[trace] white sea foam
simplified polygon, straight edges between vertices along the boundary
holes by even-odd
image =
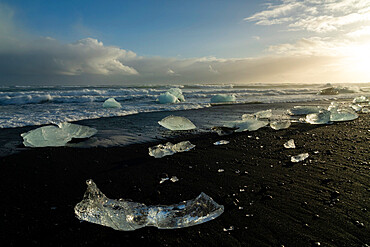
[[[15,127],[46,124],[116,116],[123,116],[143,112],[184,110],[208,107],[211,97],[217,94],[232,94],[236,96],[236,103],[260,102],[265,103],[294,102],[341,99],[346,98],[353,98],[360,95],[370,96],[370,84],[350,87],[356,89],[356,93],[349,93],[334,95],[317,95],[318,91],[328,85],[306,85],[308,86],[286,84],[280,85],[268,85],[258,84],[241,86],[229,84],[213,85],[177,85],[176,87],[181,88],[186,101],[173,105],[161,105],[156,102],[157,97],[175,85],[150,86],[150,85],[130,87],[106,86],[102,87],[96,86],[85,87],[73,86],[24,86],[0,87],[0,128]],[[108,98],[114,98],[123,106],[119,109],[104,109],[100,106]]]

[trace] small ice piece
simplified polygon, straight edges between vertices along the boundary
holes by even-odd
[[[222,126],[215,126],[210,129],[215,132],[220,136],[229,135],[235,132],[236,129],[237,131],[237,128],[233,128]]]
[[[218,169],[219,174],[220,173],[224,172],[224,169]]]
[[[356,112],[361,111],[362,107],[361,105],[357,104],[353,104],[351,105],[350,105],[352,109],[356,111]]]
[[[275,130],[285,129],[289,128],[291,124],[290,120],[276,120],[278,121],[274,121],[270,122],[270,127]]]
[[[370,110],[369,109],[364,107],[365,108],[362,108],[361,112],[363,113],[367,113],[366,114],[370,112]]]
[[[330,88],[327,88],[320,90],[318,94],[321,95],[335,95],[339,94],[339,90],[338,89],[333,87],[328,87]]]
[[[176,182],[180,180],[176,177],[176,176],[172,176],[170,180],[172,182]]]
[[[262,121],[255,119],[251,118],[246,120],[238,121],[231,122],[226,124],[228,128],[229,127],[236,128],[238,129],[235,132],[251,131],[254,131],[259,129],[267,125],[268,125],[269,122],[267,121]]]
[[[222,140],[218,141],[212,144],[217,145],[224,145],[229,143],[229,141],[225,140]]]
[[[320,110],[320,112],[318,113],[314,113],[306,115],[305,121],[308,123],[313,124],[328,124],[330,121],[331,112],[326,110]]]
[[[319,113],[322,108],[320,108],[317,106],[294,106],[294,107],[289,110],[288,109],[288,114],[293,115],[303,115],[315,113]]]
[[[243,120],[252,118],[252,116],[258,119],[263,119],[270,118],[272,115],[272,111],[273,110],[269,109],[267,110],[256,112],[252,114],[243,114],[242,117]]]
[[[161,184],[168,180],[169,180],[168,176],[167,178],[161,178],[161,181],[159,183]]]
[[[87,185],[87,189],[84,195],[83,200],[76,205],[74,209],[77,219],[113,228],[114,230],[130,231],[149,226],[154,226],[160,229],[171,229],[182,228],[197,225],[211,220],[221,215],[224,211],[224,206],[218,204],[209,196],[202,192],[199,196],[194,199],[167,206],[160,205],[152,206],[147,206],[142,203],[133,202],[122,199],[116,200],[107,198],[97,187],[91,179],[86,181]]]
[[[154,157],[157,158],[161,158],[165,156],[172,155],[178,152],[183,152],[188,151],[195,147],[196,146],[192,144],[188,141],[185,141],[175,144],[168,142],[164,145],[162,144],[157,145],[153,147],[149,147],[149,155]]]
[[[294,139],[292,139],[288,140],[285,144],[284,142],[284,147],[288,149],[295,148],[296,148],[294,141]]]
[[[107,99],[103,104],[103,107],[106,108],[121,108],[121,104],[118,102],[113,98],[111,98]]]
[[[355,97],[353,100],[353,103],[364,103],[370,101],[366,98],[368,97],[362,96],[357,96],[359,97]]]
[[[53,147],[64,146],[70,141],[74,138],[89,138],[97,133],[96,129],[85,126],[75,124],[67,123],[62,123],[57,126],[52,125],[46,126],[41,127],[22,134],[21,135],[23,138],[23,144],[28,147]]]
[[[170,115],[159,121],[157,123],[166,128],[174,131],[179,130],[191,130],[196,128],[196,126],[188,119],[184,117]]]
[[[308,158],[309,156],[309,154],[307,153],[304,153],[294,156],[291,157],[291,162],[295,162],[294,163],[302,161]]]
[[[348,121],[353,120],[358,118],[358,114],[356,112],[349,108],[348,109],[344,108],[346,109],[335,109],[331,110],[330,120],[333,121]]]
[[[211,103],[221,103],[230,102],[234,102],[236,101],[236,97],[234,95],[220,94],[216,94],[218,95],[214,95],[211,99]]]
[[[158,102],[161,104],[175,103],[179,103],[180,102],[178,98],[172,94],[168,92],[167,92],[163,94],[160,94],[159,98],[158,96]]]

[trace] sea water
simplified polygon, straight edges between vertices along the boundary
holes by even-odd
[[[370,96],[370,83],[365,84],[351,84],[347,85],[350,92],[336,95],[320,95],[316,94],[322,89],[331,86],[323,84],[260,84],[238,85],[227,84],[217,85],[169,85],[155,86],[151,85],[125,86],[8,86],[0,87],[0,128],[9,128],[67,122],[88,119],[95,119],[116,116],[124,116],[144,112],[169,111],[196,109],[210,107],[211,98],[218,94],[227,94],[236,96],[236,104],[257,102],[266,103],[300,102],[305,101],[331,100],[351,98],[361,95]],[[158,104],[157,97],[173,87],[181,88],[186,101],[174,104]],[[113,98],[121,104],[122,108],[104,108],[102,103],[109,98]]]

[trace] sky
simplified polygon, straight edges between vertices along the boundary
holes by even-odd
[[[169,0],[104,1],[92,0],[68,1],[28,0],[0,0],[0,85],[26,85],[30,84],[71,85],[114,85],[217,83],[328,83],[370,82],[370,0],[257,0],[253,1],[219,0],[189,0],[185,1]]]

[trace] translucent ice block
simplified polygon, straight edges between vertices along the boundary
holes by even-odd
[[[307,153],[304,153],[294,156],[291,157],[291,162],[296,162],[294,163],[302,161],[308,158],[309,156],[309,154]]]
[[[176,103],[180,102],[178,98],[172,94],[168,92],[167,92],[163,94],[161,94],[158,98],[158,102],[161,104]]]
[[[121,108],[121,104],[118,102],[113,98],[111,98],[107,99],[103,104],[103,107],[106,108]]]
[[[218,141],[212,144],[217,145],[224,145],[229,144],[229,141],[225,140],[222,140]]]
[[[173,95],[178,98],[178,99],[180,102],[184,102],[185,100],[184,95],[183,97],[182,90],[179,88],[172,88],[167,91],[167,92]]]
[[[303,115],[315,113],[320,113],[318,112],[322,109],[316,106],[294,106],[294,107],[289,110],[288,109],[288,114],[293,115]]]
[[[229,135],[235,132],[236,129],[237,131],[237,128],[234,128],[222,126],[215,126],[210,129],[215,132],[220,136]]]
[[[326,110],[322,110],[318,113],[314,113],[306,115],[305,121],[308,123],[313,124],[327,124],[330,122],[331,112]]]
[[[343,108],[345,109],[336,109],[331,111],[330,121],[348,121],[353,120],[358,118],[358,114],[354,111],[351,109]]]
[[[28,147],[42,147],[53,146],[55,147],[60,146],[64,146],[68,142],[72,140],[72,138],[89,138],[97,133],[96,129],[85,126],[75,124],[67,123],[62,123],[57,126],[52,125],[48,126],[44,126],[21,134],[24,140],[23,144]]]
[[[237,128],[235,131],[236,132],[250,131],[254,131],[259,129],[267,125],[268,125],[269,122],[267,121],[261,121],[257,119],[250,118],[250,119],[240,121],[236,121],[232,122],[226,124],[226,127]]]
[[[230,102],[234,102],[236,101],[236,97],[234,95],[220,94],[216,94],[218,95],[214,95],[211,99],[211,103],[221,103]]]
[[[172,155],[175,153],[179,152],[183,152],[188,151],[195,147],[195,145],[194,145],[188,141],[185,141],[175,144],[168,142],[164,145],[160,144],[149,148],[149,155],[154,157],[157,158],[161,158],[168,155]]]
[[[292,148],[296,148],[294,141],[294,139],[290,139],[290,140],[285,143],[284,142],[284,147],[288,149]]]
[[[224,207],[218,204],[211,198],[202,192],[199,196],[194,199],[167,206],[157,205],[159,206],[146,206],[145,204],[128,201],[122,199],[116,200],[107,198],[97,187],[95,183],[91,180],[86,180],[87,188],[82,201],[77,204],[74,209],[78,219],[101,225],[110,227],[116,230],[127,231],[132,231],[147,226],[154,226],[160,229],[173,229],[187,227],[200,224],[214,219],[223,213]]]
[[[167,117],[157,122],[159,124],[164,127],[171,130],[188,130],[195,129],[196,127],[190,120],[184,117],[170,115],[170,116]]]
[[[245,120],[253,118],[261,119],[262,117],[262,119],[269,118],[272,116],[272,111],[273,110],[269,109],[267,110],[256,112],[252,114],[244,114],[242,115],[242,119]]]
[[[270,127],[275,130],[285,129],[289,128],[291,124],[290,120],[278,120],[270,122]]]
[[[353,103],[364,103],[368,101],[369,101],[366,96],[357,96],[359,97],[355,97],[353,100]]]

